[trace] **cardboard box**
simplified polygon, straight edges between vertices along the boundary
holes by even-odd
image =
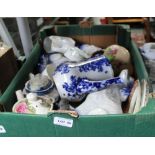
[[[104,115],[88,116],[84,116],[74,117],[71,115],[64,113],[56,113],[54,112],[47,115],[40,115],[22,114],[12,113],[11,111],[12,107],[16,101],[15,90],[23,88],[25,83],[28,78],[28,74],[31,72],[38,62],[39,56],[42,50],[42,45],[37,43],[34,47],[32,52],[29,58],[23,65],[5,92],[0,98],[0,103],[5,107],[5,112],[0,112],[0,123],[3,133],[0,133],[0,136],[64,136],[62,137],[71,136],[155,136],[155,104],[155,100],[150,98],[146,107],[145,107],[139,112],[135,114]],[[128,26],[114,25],[102,25],[96,26],[82,27],[78,25],[73,25],[71,26],[61,26],[49,27],[45,29],[41,30],[40,35],[39,41],[44,39],[48,35],[54,35],[66,36],[74,38],[85,43],[91,43],[103,47],[116,43],[125,47],[130,51],[136,75],[140,80],[144,79],[147,80],[148,76],[141,56],[135,44],[130,37],[130,30]]]
[[[7,46],[8,45],[3,44],[5,43],[0,42],[0,90],[2,94],[8,86],[11,81],[16,74],[17,72],[17,65],[16,61],[12,48]]]

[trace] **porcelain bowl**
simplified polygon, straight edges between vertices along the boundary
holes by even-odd
[[[30,88],[29,80],[25,85],[25,89],[27,93],[35,93],[40,96],[45,95],[51,92],[54,86],[52,82],[49,80],[49,83],[45,86],[38,88],[40,89],[34,90],[32,91]]]

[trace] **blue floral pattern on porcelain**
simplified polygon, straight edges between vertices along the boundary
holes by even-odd
[[[64,63],[58,66],[54,74],[52,75],[54,75],[58,72],[62,74],[70,73],[69,72],[71,67],[72,69],[73,67],[73,66],[79,69],[77,70],[80,72],[88,72],[92,71],[99,72],[105,72],[103,73],[108,74],[108,70],[109,68],[113,68],[112,67],[108,59],[104,56],[96,56],[98,57],[94,57],[89,59],[88,60],[81,63],[74,64],[72,63]],[[107,68],[108,66],[108,69]]]
[[[62,74],[69,73],[70,69],[68,65],[69,64],[62,64],[58,66],[55,73],[53,75],[57,74],[56,73],[56,72],[60,72]]]
[[[104,58],[97,61],[93,61],[84,65],[79,66],[79,71],[81,72],[85,72],[94,71],[103,72],[105,70],[105,74],[107,71],[105,69],[105,66],[111,66],[110,62],[109,61],[109,60],[104,57],[102,57]],[[91,60],[90,58],[89,60]]]
[[[69,84],[65,82],[62,87],[63,87],[68,94],[68,96],[72,98],[77,97],[81,97],[79,96],[85,94],[90,93],[96,91],[97,91],[107,88],[109,86],[114,85],[112,84],[118,85],[122,85],[124,84],[121,78],[119,77],[114,78],[112,79],[100,81],[90,81],[86,78],[82,78],[74,76],[71,76],[71,80],[70,78],[71,83]]]
[[[82,97],[91,92],[100,91],[98,90],[105,89],[112,85],[116,85],[120,87],[124,87],[127,85],[128,79],[128,71],[126,70],[122,71],[122,72],[119,77],[114,77],[113,74],[113,70],[111,65],[108,59],[104,56],[100,56],[98,57],[94,57],[83,62],[77,63],[64,63],[57,67],[57,68],[53,76],[54,81],[56,85],[58,91],[61,97],[69,100],[80,101]]]

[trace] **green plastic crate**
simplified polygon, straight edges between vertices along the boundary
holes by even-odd
[[[78,25],[74,25],[70,26],[64,26],[46,27],[40,31],[40,37],[38,41],[34,47],[30,56],[19,71],[7,89],[1,97],[0,102],[6,111],[0,113],[0,136],[39,136],[37,137],[46,136],[64,136],[62,137],[71,136],[135,136],[155,136],[155,103],[153,99],[149,99],[147,106],[142,109],[139,113],[133,114],[108,115],[94,116],[79,116],[77,119],[67,114],[50,113],[47,115],[40,115],[22,114],[12,113],[11,110],[14,103],[16,102],[15,91],[24,87],[24,85],[28,78],[28,74],[33,70],[36,65],[38,61],[42,46],[39,42],[45,38],[46,36],[55,34],[56,35],[67,36],[75,38],[81,40],[86,43],[90,43],[105,47],[112,44],[117,43],[129,49],[133,60],[133,62],[137,76],[140,80],[144,79],[148,80],[148,75],[145,68],[142,58],[135,44],[130,37],[130,30],[128,26],[114,25],[101,25],[89,27],[81,27]],[[71,127],[56,125],[53,122],[56,117],[68,119],[73,122],[73,126]],[[97,37],[101,39],[97,43],[95,39]]]

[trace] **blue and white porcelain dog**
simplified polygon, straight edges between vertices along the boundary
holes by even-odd
[[[117,85],[121,88],[127,87],[129,83],[128,70],[123,70],[118,77],[114,77],[114,75],[112,67],[108,59],[104,56],[100,56],[98,57],[94,57],[85,61],[77,63],[72,63],[70,62],[64,63],[59,66],[58,66],[53,75],[53,78],[58,91],[61,97],[61,98],[66,99],[70,101],[76,102],[80,101],[84,98],[86,94],[104,89],[112,85]]]

